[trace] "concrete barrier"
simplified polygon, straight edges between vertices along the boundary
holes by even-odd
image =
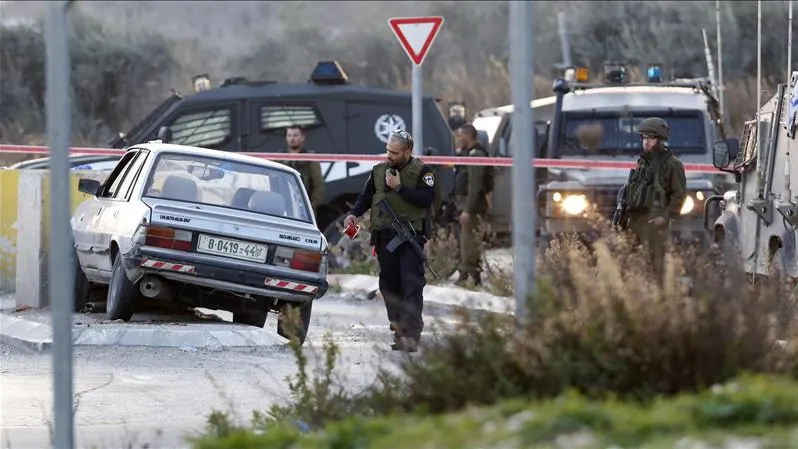
[[[50,203],[49,178],[49,170],[0,170],[0,200],[2,204],[0,210],[0,291],[16,291],[17,304],[25,304],[32,307],[43,307],[47,305],[47,271],[48,267]],[[75,208],[89,196],[77,191],[78,179],[87,177],[102,180],[107,176],[109,172],[93,171],[74,171],[70,173],[71,197],[70,211],[74,212]]]

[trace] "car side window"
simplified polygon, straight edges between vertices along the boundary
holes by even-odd
[[[116,167],[103,184],[103,190],[100,196],[104,198],[108,198],[114,196],[124,178],[124,174],[136,153],[132,152],[127,152],[120,160]]]
[[[319,114],[315,107],[303,105],[267,105],[260,107],[260,128],[262,132],[266,132],[284,129],[290,126],[300,126],[307,128],[318,126],[322,124]]]
[[[113,198],[118,199],[123,199],[127,198],[141,168],[147,156],[148,151],[139,151],[136,155],[133,160],[128,166],[127,169],[121,177],[122,181],[118,189],[113,193]]]
[[[225,107],[216,109],[186,112],[178,116],[169,127],[171,132],[170,143],[211,148],[220,145],[230,138],[232,134],[231,121],[231,110]]]

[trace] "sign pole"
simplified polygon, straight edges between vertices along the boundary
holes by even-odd
[[[49,291],[53,328],[53,352],[52,356],[53,370],[54,447],[62,449],[72,449],[74,445],[72,332],[74,299],[74,249],[71,244],[73,240],[70,222],[70,177],[68,164],[71,122],[70,89],[70,72],[68,22],[69,1],[54,1],[49,4],[46,33],[46,122],[48,145],[50,149],[50,223],[51,235],[49,265]]]
[[[423,103],[422,98],[423,92],[422,73],[420,65],[412,64],[412,121],[414,144],[414,156],[422,156],[424,151],[423,142]]]
[[[432,16],[428,17],[392,18],[388,21],[390,26],[412,63],[412,133],[414,140],[414,155],[419,156],[424,154],[423,131],[423,83],[421,66],[444,21],[441,16]]]
[[[534,168],[530,168],[534,159],[533,111],[531,105],[533,94],[531,83],[533,78],[532,8],[529,2],[510,2],[509,18],[509,34],[511,93],[514,106],[512,120],[513,135],[511,141],[513,157],[512,178],[512,209],[514,265],[514,286],[516,306],[516,319],[519,324],[527,318],[527,307],[529,295],[533,293],[535,288],[534,276],[535,272],[535,242],[536,192]]]

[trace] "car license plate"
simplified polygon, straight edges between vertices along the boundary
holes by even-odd
[[[265,262],[267,253],[267,246],[237,240],[201,234],[200,233],[197,246],[197,251],[212,254],[241,259],[260,262]]]

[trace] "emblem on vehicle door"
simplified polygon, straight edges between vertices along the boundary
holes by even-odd
[[[405,122],[398,114],[382,114],[376,121],[374,127],[374,131],[377,138],[382,142],[387,143],[391,133],[398,129],[405,129]]]

